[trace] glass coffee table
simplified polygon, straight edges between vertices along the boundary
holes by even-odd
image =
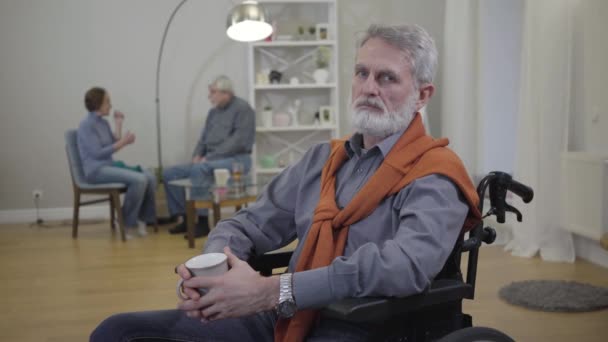
[[[184,188],[186,197],[186,219],[188,247],[193,249],[195,246],[194,229],[197,209],[210,209],[212,213],[213,221],[209,229],[213,229],[220,219],[222,207],[235,207],[237,211],[244,207],[249,203],[254,202],[263,189],[264,185],[250,184],[239,184],[241,185],[230,184],[224,187],[210,186],[212,187],[204,187],[194,186],[190,179],[181,179],[168,182],[170,185],[177,186]]]

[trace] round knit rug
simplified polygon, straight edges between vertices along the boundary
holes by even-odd
[[[532,280],[528,281],[514,282],[500,289],[499,294],[500,298],[511,304],[525,307],[531,309],[555,312],[580,312],[598,310],[608,308],[608,288],[594,286],[577,282],[556,280]]]

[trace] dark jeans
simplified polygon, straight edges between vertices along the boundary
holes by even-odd
[[[120,314],[114,315],[103,321],[93,332],[90,339],[91,342],[164,342],[170,341],[191,342],[207,341],[236,342],[272,342],[274,338],[274,326],[276,322],[276,316],[270,312],[259,313],[247,317],[219,320],[207,323],[202,323],[198,320],[189,318],[180,310],[163,310]],[[365,341],[368,336],[368,332],[360,327],[336,321],[321,320],[306,341]]]

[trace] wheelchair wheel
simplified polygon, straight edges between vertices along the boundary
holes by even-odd
[[[497,330],[491,328],[481,327],[470,327],[464,329],[458,330],[451,333],[438,340],[438,342],[514,342],[514,340],[507,335]]]

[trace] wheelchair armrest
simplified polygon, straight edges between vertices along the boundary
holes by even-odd
[[[348,298],[335,303],[331,304],[322,310],[322,316],[357,323],[383,321],[393,318],[398,315],[402,315],[417,311],[437,305],[451,302],[460,301],[472,292],[472,287],[460,280],[442,279],[433,282],[430,289],[420,294],[401,298],[391,297]]]
[[[287,267],[289,263],[291,257],[293,253],[291,250],[285,251],[278,250],[276,251],[269,252],[262,255],[251,258],[249,261],[250,266],[254,269],[260,272],[263,276],[268,276],[272,275],[272,270],[276,268]]]
[[[382,321],[399,316],[433,307],[439,305],[458,301],[459,302],[464,298],[472,298],[475,288],[459,279],[435,279],[427,291],[419,294],[401,298],[393,297],[382,297],[348,298],[331,304],[322,310],[322,316],[357,323]],[[263,275],[267,276],[271,275],[274,268],[287,267],[293,251],[286,251],[278,250],[255,257],[248,261],[252,267]]]

